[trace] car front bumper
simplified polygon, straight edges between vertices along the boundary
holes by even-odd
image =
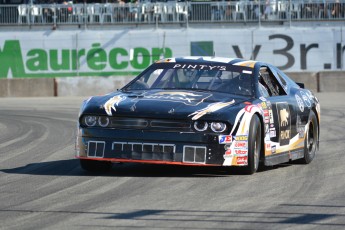
[[[76,145],[76,157],[81,159],[99,160],[117,162],[134,162],[158,164],[172,164],[195,165],[211,165],[218,166],[223,165],[226,148],[225,144],[219,144],[219,134],[201,133],[165,132],[158,132],[138,130],[124,130],[79,128],[78,131]]]

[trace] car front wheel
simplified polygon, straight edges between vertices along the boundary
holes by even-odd
[[[261,148],[261,123],[259,117],[256,115],[254,115],[251,120],[250,124],[248,142],[248,164],[245,169],[245,173],[248,174],[252,174],[256,172],[258,170],[260,158]]]
[[[317,148],[318,134],[318,126],[317,119],[314,112],[312,110],[309,117],[309,124],[307,128],[306,133],[304,144],[304,158],[302,159],[303,163],[308,164],[314,159],[316,152]]]

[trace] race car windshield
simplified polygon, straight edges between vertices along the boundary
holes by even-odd
[[[200,69],[165,68],[151,68],[125,88],[122,90],[131,90],[163,89],[169,90],[173,89],[178,90],[191,90],[210,91],[234,94],[244,96],[250,96],[254,95],[252,83],[252,75],[244,71],[240,71]]]

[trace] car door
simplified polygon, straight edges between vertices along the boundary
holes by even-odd
[[[259,83],[261,82],[268,91],[269,97],[266,98],[269,110],[270,119],[269,126],[266,130],[269,134],[271,153],[267,153],[270,155],[288,153],[290,146],[290,141],[296,134],[296,125],[297,121],[296,110],[296,101],[290,94],[290,88],[288,84],[284,79],[280,79],[279,75],[277,71],[274,67],[268,66],[261,66],[260,71]]]

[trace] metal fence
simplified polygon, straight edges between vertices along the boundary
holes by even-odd
[[[165,23],[187,23],[208,22],[248,22],[279,21],[283,22],[300,21],[345,21],[345,0],[325,0],[321,1],[317,0],[285,0],[279,1],[275,0],[245,1],[196,2],[173,2],[175,1],[161,2],[124,3],[88,4],[73,4],[72,2],[65,4],[33,4],[11,5],[0,5],[0,25],[42,25],[51,24],[55,25],[64,24],[83,24],[87,25],[102,24],[136,24]]]

